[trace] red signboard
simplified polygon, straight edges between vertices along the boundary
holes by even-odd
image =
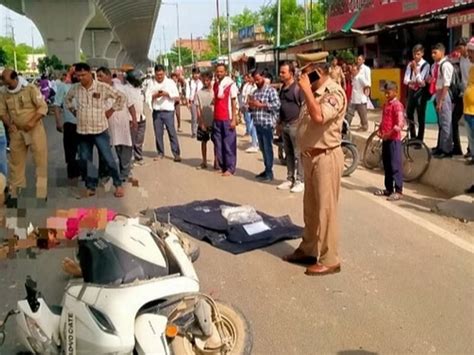
[[[467,0],[334,0],[330,2],[330,8],[327,27],[329,32],[337,32],[353,17],[356,10],[361,9],[360,14],[353,26],[356,29],[372,26],[378,24],[392,23],[422,15],[458,4],[462,3],[466,3]]]
[[[447,27],[449,28],[461,26],[465,24],[469,24],[474,23],[474,9],[472,9],[466,11],[454,14],[449,15],[447,21]]]

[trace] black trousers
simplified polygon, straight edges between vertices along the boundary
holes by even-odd
[[[65,122],[63,128],[63,144],[65,155],[65,159],[67,166],[67,175],[69,179],[73,179],[81,176],[80,171],[79,162],[77,156],[78,155],[79,137],[77,132],[77,128],[76,124]]]
[[[424,89],[420,89],[416,91],[409,89],[408,92],[407,106],[406,110],[407,118],[409,122],[410,136],[412,138],[416,138],[423,141],[424,137],[425,129],[425,119],[426,105],[429,98],[429,93]],[[416,132],[415,125],[410,122],[415,122],[414,116],[416,111],[418,122],[418,135]]]
[[[402,156],[402,146],[401,141],[397,140],[384,140],[382,144],[382,156],[385,175],[385,188],[388,192],[393,193],[394,191],[398,193],[403,193],[403,179]]]
[[[453,103],[454,104],[452,116],[452,126],[453,148],[453,154],[458,155],[462,155],[462,149],[460,139],[459,122],[463,116],[463,98],[461,97],[456,99]]]

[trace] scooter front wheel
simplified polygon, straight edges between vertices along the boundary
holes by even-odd
[[[253,342],[249,324],[245,317],[240,311],[235,308],[220,302],[215,302],[220,313],[222,320],[223,329],[230,341],[230,349],[212,350],[219,347],[214,336],[209,340],[193,339],[196,341],[192,341],[185,335],[179,335],[171,342],[170,346],[173,354],[180,355],[211,354],[215,354],[250,355],[251,353]],[[223,343],[219,335],[218,339]]]

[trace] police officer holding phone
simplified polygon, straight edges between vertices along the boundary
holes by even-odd
[[[299,247],[291,254],[283,257],[284,261],[308,265],[305,274],[310,275],[324,275],[339,272],[341,268],[338,252],[339,229],[338,224],[337,207],[344,161],[344,157],[341,147],[341,134],[343,121],[347,106],[347,100],[346,95],[342,87],[330,78],[329,73],[328,52],[319,52],[314,54],[298,55],[297,57],[301,64],[310,63],[303,67],[298,83],[305,98],[300,114],[300,123],[298,129],[297,141],[300,147],[304,169],[305,190],[304,195],[304,219],[305,225],[303,239]]]

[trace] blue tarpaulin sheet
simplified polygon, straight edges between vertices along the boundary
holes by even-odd
[[[276,217],[270,216],[262,212],[258,212],[268,229],[251,235],[249,235],[242,224],[237,224],[229,225],[227,221],[222,215],[221,210],[221,206],[239,206],[233,203],[215,199],[215,200],[196,201],[183,205],[161,207],[155,210],[156,217],[160,222],[165,223],[169,221],[178,228],[196,239],[208,242],[215,247],[234,254],[238,254],[268,246],[280,241],[291,239],[297,239],[302,236],[303,228],[293,224],[289,216]]]

